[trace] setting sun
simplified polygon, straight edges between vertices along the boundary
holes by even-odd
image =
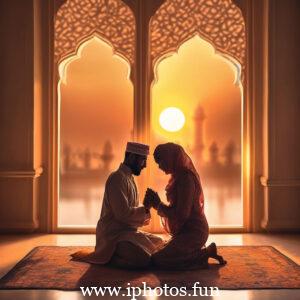
[[[182,111],[179,109],[175,107],[169,107],[164,110],[161,113],[159,118],[159,122],[162,128],[170,132],[175,132],[180,130],[184,125],[185,121],[185,117]]]

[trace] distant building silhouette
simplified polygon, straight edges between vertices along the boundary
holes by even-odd
[[[194,139],[194,147],[193,151],[196,159],[199,165],[201,165],[203,161],[203,152],[205,147],[204,142],[204,121],[206,117],[203,107],[200,105],[198,105],[195,112],[194,119],[195,128]]]
[[[91,152],[89,148],[86,148],[82,154],[81,155],[82,158],[84,163],[84,169],[86,170],[90,170],[91,168],[92,153]]]
[[[219,149],[216,142],[214,141],[209,148],[210,156],[210,161],[211,165],[215,165],[219,163]]]
[[[236,146],[233,140],[232,140],[228,142],[228,143],[225,147],[224,151],[225,161],[225,165],[229,166],[234,164],[234,157],[236,153]]]
[[[70,170],[71,168],[71,158],[72,150],[70,145],[66,144],[65,144],[63,148],[63,158],[64,166],[63,171],[66,172]]]
[[[63,151],[61,161],[61,179],[62,183],[69,185],[70,184],[79,183],[79,181],[83,181],[86,183],[90,182],[93,185],[95,181],[99,183],[104,182],[108,175],[110,171],[112,161],[114,157],[112,145],[109,140],[104,143],[102,153],[95,152],[87,147],[82,151],[81,150],[75,151],[71,145],[67,144],[63,146]],[[95,160],[102,162],[95,166]]]
[[[114,157],[112,149],[112,145],[110,141],[106,141],[106,143],[104,145],[102,155],[101,153],[100,157],[103,163],[103,168],[105,171],[109,171],[110,170],[110,166]]]
[[[202,178],[211,186],[226,186],[231,188],[240,186],[241,174],[241,164],[234,161],[237,153],[237,147],[233,140],[229,140],[221,153],[217,140],[212,142],[208,149],[209,153],[208,160],[205,160],[204,155],[204,149],[207,147],[204,142],[204,122],[206,118],[205,112],[202,106],[199,104],[196,109],[194,117],[194,126],[195,130],[194,139],[194,147],[192,152],[195,164]]]

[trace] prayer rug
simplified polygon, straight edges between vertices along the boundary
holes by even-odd
[[[85,247],[71,246],[67,247],[51,246],[43,246],[35,248],[29,253],[10,271],[0,280],[0,289],[47,289],[70,290],[78,290],[82,287],[105,287],[105,286],[126,288],[130,286],[143,287],[143,282],[149,287],[163,287],[166,283],[167,287],[181,287],[192,288],[195,282],[199,282],[200,287],[217,287],[221,289],[279,289],[286,288],[291,289],[300,288],[300,266],[271,246],[230,246],[218,247],[218,252],[229,262],[224,266],[219,266],[213,261],[209,261],[210,265],[209,269],[201,269],[190,271],[173,271],[152,269],[140,271],[118,269],[111,267],[91,264],[72,260],[70,254],[80,250],[93,250],[93,247]]]

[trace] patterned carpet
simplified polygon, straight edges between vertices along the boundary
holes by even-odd
[[[93,247],[75,247],[43,246],[35,248],[27,255],[10,271],[0,281],[0,289],[45,289],[78,290],[80,286],[113,286],[127,287],[129,282],[131,286],[143,286],[143,281],[150,287],[157,287],[166,284],[170,287],[192,287],[195,282],[200,282],[200,286],[211,287],[217,287],[221,289],[248,289],[285,288],[293,289],[300,288],[300,266],[295,263],[271,246],[231,246],[219,247],[219,251],[229,263],[225,266],[220,266],[211,261],[209,269],[203,269],[191,271],[165,271],[161,270],[133,271],[121,270],[105,266],[93,265],[86,263],[71,260],[70,254],[81,249],[93,250]]]

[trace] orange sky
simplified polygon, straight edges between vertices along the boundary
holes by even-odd
[[[157,70],[158,80],[152,87],[152,123],[156,138],[160,136],[162,140],[182,141],[184,136],[183,145],[193,148],[194,138],[194,124],[192,120],[195,109],[199,102],[204,108],[207,117],[205,123],[205,142],[207,146],[213,141],[217,141],[222,148],[231,138],[240,146],[241,124],[241,92],[239,86],[234,84],[235,73],[233,68],[224,58],[215,54],[212,46],[198,37],[194,37],[181,46],[178,53],[166,58],[159,64]],[[81,53],[81,57],[71,62],[66,69],[66,83],[61,83],[61,141],[71,144],[76,148],[89,146],[93,151],[101,151],[104,142],[108,139],[112,141],[115,151],[120,153],[117,159],[122,159],[125,144],[130,137],[133,121],[133,89],[131,81],[128,79],[129,67],[125,61],[112,53],[111,47],[95,38],[85,44]],[[179,108],[185,113],[186,123],[183,129],[176,133],[168,133],[160,127],[158,120],[160,112],[168,106],[174,106]]]

